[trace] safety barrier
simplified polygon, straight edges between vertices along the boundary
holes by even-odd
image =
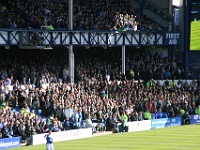
[[[151,128],[151,120],[146,120],[142,121],[128,122],[127,121],[126,126],[128,126],[128,132],[132,132],[146,130],[150,130]]]
[[[92,128],[86,128],[82,129],[77,129],[64,131],[58,132],[52,132],[52,135],[54,142],[57,142],[71,140],[85,138],[92,137]],[[44,134],[37,134],[32,136],[32,145],[44,144],[46,143],[46,139],[44,137],[46,133],[42,133]]]
[[[200,115],[190,115],[191,123],[192,124],[200,124]]]
[[[12,148],[16,148],[22,146],[20,145],[21,143],[21,137],[14,137],[12,138],[8,138],[0,139],[0,150],[4,150]]]
[[[162,128],[174,126],[180,126],[182,123],[182,118],[180,117],[174,117],[172,118],[167,118],[155,119],[151,120],[151,129]]]
[[[125,124],[128,128],[128,132],[132,132],[148,130],[160,128],[163,128],[175,126],[181,126],[182,124],[182,117],[175,117],[171,118],[166,118],[147,120],[140,121],[126,122]],[[63,141],[78,139],[92,137],[92,128],[85,128],[81,129],[77,129],[64,131],[58,132],[53,132],[52,135],[54,142],[58,142]],[[32,145],[44,144],[46,143],[46,139],[44,138],[45,134],[45,133],[41,134],[37,134],[32,136]],[[200,124],[200,115],[190,115],[191,120],[191,124]],[[118,123],[118,130],[121,123]],[[3,143],[0,143],[0,150],[1,148],[1,144]],[[120,131],[119,129],[118,131]]]
[[[126,131],[131,132],[142,131],[147,130],[159,128],[162,128],[174,126],[178,126],[182,125],[182,117],[175,117],[171,118],[165,118],[157,119],[147,120],[139,121],[127,122],[126,121],[125,126],[127,126],[128,130]],[[118,123],[118,132],[122,132],[120,130],[120,127],[121,123]],[[199,118],[199,124],[200,122],[200,116]]]

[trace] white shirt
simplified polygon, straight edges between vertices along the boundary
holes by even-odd
[[[7,86],[11,86],[11,81],[8,77],[8,79],[4,80],[4,85]]]
[[[92,121],[91,119],[86,119],[86,127],[92,127],[93,126]]]
[[[69,70],[65,68],[63,70],[63,76],[69,76]]]
[[[71,118],[73,114],[73,111],[70,107],[69,109],[65,109],[65,117],[70,118]]]
[[[106,77],[107,81],[110,81],[110,75],[107,74]]]
[[[133,30],[136,31],[137,31],[137,24],[133,24]]]
[[[0,129],[3,129],[4,125],[3,122],[0,122]]]

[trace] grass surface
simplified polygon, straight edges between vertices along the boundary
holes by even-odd
[[[126,133],[121,133],[113,134],[102,136],[98,136],[90,138],[76,140],[63,142],[54,143],[54,146],[55,150],[195,150],[199,149],[200,144],[199,140],[200,126],[198,125],[190,125],[188,126],[184,126],[174,127],[145,131]],[[26,146],[19,148],[15,148],[15,150],[45,150],[45,144],[41,145],[33,146]]]
[[[200,50],[200,21],[195,21],[197,22],[192,21],[191,23],[191,27],[190,40],[190,50]]]

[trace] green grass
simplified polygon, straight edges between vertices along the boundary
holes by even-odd
[[[197,22],[192,21],[191,23],[191,27],[190,40],[190,50],[200,50],[200,21],[195,21]]]
[[[54,143],[54,146],[55,150],[148,150],[195,150],[199,149],[200,144],[199,140],[200,126],[198,125],[190,125],[188,126],[184,126],[174,127],[145,131],[126,133],[120,133],[102,136],[100,136],[89,138],[70,141]],[[41,145],[33,146],[26,146],[19,148],[15,148],[15,150],[45,150],[45,144]]]

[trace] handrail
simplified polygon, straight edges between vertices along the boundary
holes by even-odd
[[[24,31],[25,33],[25,31],[29,32],[27,31],[32,32],[30,31],[37,32],[78,32],[93,33],[170,33],[167,31],[143,31],[137,30],[139,31],[113,31],[97,30],[75,30],[59,29],[52,30],[42,29],[28,29],[12,28],[0,28],[0,32],[3,31],[12,32],[17,31],[21,31],[19,32]]]

